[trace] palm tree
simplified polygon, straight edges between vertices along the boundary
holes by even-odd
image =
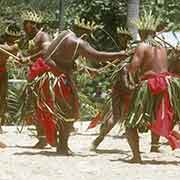
[[[139,18],[139,14],[140,0],[128,0],[127,3],[128,3],[127,6],[128,7],[127,10],[128,8],[127,12],[128,10],[127,15],[127,23],[128,29],[132,34],[134,39],[137,39],[137,28],[133,25],[132,21],[137,19]]]

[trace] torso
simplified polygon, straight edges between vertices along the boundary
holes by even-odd
[[[166,72],[168,71],[167,56],[166,49],[161,47],[154,47],[147,45],[146,46],[144,52],[144,56],[143,61],[141,65],[141,70],[143,74],[146,74],[151,72],[156,73]]]
[[[39,52],[43,49],[42,44],[46,41],[43,39],[44,35],[48,36],[47,33],[43,32],[44,31],[39,31],[32,40],[29,40],[29,44],[30,48],[29,46],[28,51],[29,55],[33,55]],[[37,57],[32,60],[34,61],[39,57]],[[41,56],[42,56],[42,54],[38,55]]]
[[[75,47],[69,46],[68,39],[69,36],[73,36],[74,34],[73,32],[69,31],[64,31],[55,39],[54,39],[50,46],[49,46],[46,57],[49,57],[50,53],[51,54],[53,55],[50,57],[56,64],[60,71],[67,73],[72,73],[72,72],[74,68],[74,58],[73,58],[75,50]],[[57,50],[53,53],[52,54],[53,50],[57,47]]]

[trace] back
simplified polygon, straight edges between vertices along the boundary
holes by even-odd
[[[149,71],[157,73],[165,72],[169,71],[168,70],[167,55],[166,50],[165,48],[159,47],[154,47],[147,45],[145,49],[144,50],[144,55],[143,60],[141,65],[141,69],[143,73],[145,73]]]

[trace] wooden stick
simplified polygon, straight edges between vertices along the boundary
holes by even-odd
[[[10,56],[11,56],[17,60],[20,60],[20,58],[19,58],[13,54],[6,50],[0,47],[0,50],[9,55]]]
[[[19,62],[20,58],[19,58],[13,54],[6,50],[0,47],[0,51],[1,51],[16,59],[17,60],[13,60],[16,61],[17,63],[21,63]]]

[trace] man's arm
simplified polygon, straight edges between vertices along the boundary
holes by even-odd
[[[89,43],[83,40],[78,38],[74,38],[73,41],[76,44],[78,44],[77,54],[90,60],[98,61],[101,62],[112,61],[116,59],[123,59],[127,58],[127,54],[123,51],[117,52],[109,52],[99,51],[95,49],[91,46],[90,45]]]
[[[43,33],[40,38],[41,46],[41,53],[44,55],[47,51],[48,48],[51,43],[51,39],[47,33]]]
[[[1,44],[0,45],[0,49],[3,49],[11,53],[16,53],[18,49],[18,48],[17,44],[11,45],[11,46],[4,44],[5,45]],[[0,50],[2,53],[7,54],[5,52]]]
[[[51,43],[50,38],[48,34],[43,32],[37,39],[37,41],[36,39],[37,43],[40,43],[41,49],[41,50],[36,53],[33,54],[27,57],[25,57],[25,62],[26,60],[26,59],[30,61],[33,61],[41,55],[44,55],[46,52],[50,44]]]
[[[144,57],[145,49],[144,45],[140,45],[137,49],[136,47],[135,53],[131,62],[127,67],[129,72],[133,72],[132,73],[137,71],[140,67],[143,61]]]

